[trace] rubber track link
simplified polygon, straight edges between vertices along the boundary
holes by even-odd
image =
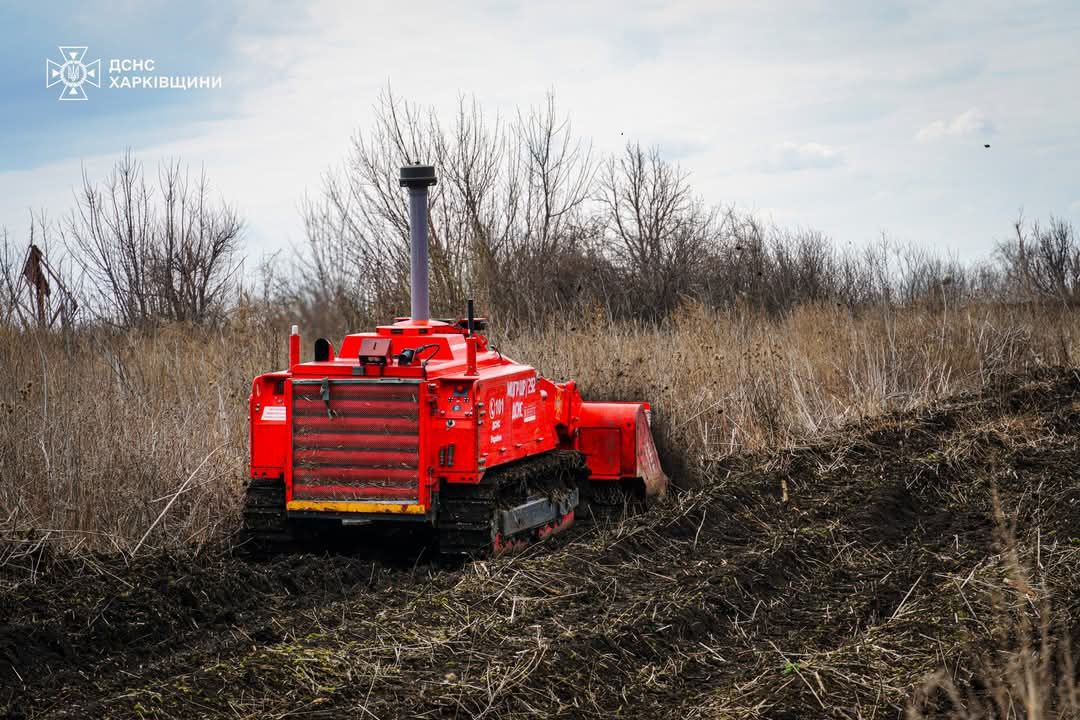
[[[583,456],[575,451],[556,450],[486,471],[479,484],[474,485],[443,483],[440,490],[438,517],[439,552],[444,555],[468,555],[474,557],[488,557],[495,549],[497,511],[522,503],[531,495],[544,494],[574,488],[586,478],[588,472]]]
[[[285,487],[282,479],[254,478],[249,482],[245,495],[240,551],[247,555],[256,556],[271,554],[287,550],[292,546],[293,541],[286,515]]]

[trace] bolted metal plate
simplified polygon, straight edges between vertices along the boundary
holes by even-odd
[[[576,487],[564,498],[556,500],[546,497],[534,498],[520,505],[498,512],[498,523],[500,531],[505,537],[529,529],[541,526],[555,519],[565,515],[577,507],[579,496]]]

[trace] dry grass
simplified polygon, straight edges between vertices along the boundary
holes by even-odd
[[[11,707],[29,717],[355,717],[832,718],[1044,718],[1075,717],[1075,672],[1067,649],[1078,612],[1073,586],[1080,563],[1077,491],[1080,373],[1054,368],[1003,380],[998,388],[875,418],[792,449],[730,458],[724,477],[614,525],[584,527],[520,554],[443,569],[409,560],[395,568],[362,556],[285,556],[263,563],[249,563],[218,550],[52,560],[35,583],[23,582],[0,594],[0,612],[10,612],[6,635],[0,632],[0,710],[8,687]]]
[[[986,622],[979,621],[983,636],[968,643],[966,658],[955,658],[952,669],[947,662],[918,685],[906,713],[907,720],[1045,720],[1080,717],[1080,680],[1075,663],[1075,616],[1072,586],[1078,551],[1075,537],[1070,544],[1059,544],[1056,538],[1044,548],[1039,528],[1020,538],[1014,522],[1007,518],[996,492],[992,493],[996,524],[996,548],[999,552],[964,578],[952,578],[959,589],[967,586]]]
[[[149,334],[80,331],[67,336],[0,333],[0,528],[8,554],[45,541],[58,548],[133,551],[144,537],[146,548],[202,543],[232,528],[246,464],[246,400],[252,376],[285,363],[285,335],[252,317],[236,317],[229,329],[214,334],[174,325]],[[654,403],[662,453],[671,473],[684,485],[705,481],[717,464],[734,454],[790,446],[864,416],[910,407],[943,395],[981,386],[1003,373],[1073,358],[1080,321],[1066,313],[1036,308],[970,307],[941,312],[915,310],[852,313],[835,307],[805,307],[776,322],[751,313],[716,314],[691,305],[660,328],[608,323],[598,318],[555,324],[534,333],[495,339],[506,352],[557,379],[576,378],[587,398],[644,398]]]
[[[707,480],[717,463],[736,453],[789,447],[855,420],[887,411],[908,409],[953,393],[979,388],[1006,374],[1042,365],[1068,364],[1075,355],[1080,321],[1067,311],[981,306],[931,312],[918,309],[853,312],[829,306],[802,307],[783,320],[772,321],[752,313],[716,314],[695,305],[683,308],[662,330],[624,325],[613,328],[594,321],[554,325],[535,335],[515,338],[506,344],[518,358],[526,358],[551,377],[575,377],[586,396],[595,399],[643,398],[652,402],[668,464],[676,465],[681,480]]]
[[[78,332],[68,336],[0,334],[0,364],[4,380],[0,388],[0,528],[6,537],[24,541],[7,547],[11,553],[27,543],[48,542],[67,549],[109,549],[131,551],[152,525],[151,545],[200,543],[231,527],[244,474],[247,442],[246,400],[253,375],[283,362],[284,352],[271,345],[272,337],[238,330],[225,335],[196,335],[186,328],[172,326],[148,337],[134,333]],[[176,495],[168,513],[160,514]]]

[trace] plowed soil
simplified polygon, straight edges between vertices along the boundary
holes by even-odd
[[[192,554],[39,559],[32,581],[27,567],[5,567],[0,601],[0,713],[13,717],[356,717],[495,718],[898,717],[925,676],[943,667],[963,686],[978,688],[971,676],[1000,644],[1011,597],[1050,603],[1052,628],[1070,645],[1079,608],[1074,580],[1080,567],[1080,377],[1073,370],[1056,370],[1004,381],[978,395],[962,396],[918,411],[873,419],[814,444],[767,457],[737,458],[715,468],[715,481],[615,525],[583,527],[519,555],[447,568],[402,551],[396,558],[361,551],[349,556],[292,556],[257,562],[234,558],[225,546]],[[1027,569],[1028,587],[1007,564],[1011,549]]]

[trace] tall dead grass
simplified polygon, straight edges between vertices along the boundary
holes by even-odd
[[[214,335],[175,325],[148,335],[132,332],[81,331],[65,335],[0,332],[0,518],[0,536],[20,541],[5,545],[9,554],[45,542],[69,549],[107,549],[132,551],[151,527],[147,542],[156,545],[200,543],[232,527],[243,478],[247,443],[246,400],[253,375],[284,363],[285,353],[271,334],[236,329]]]
[[[995,553],[978,574],[974,569],[968,581],[978,575],[987,586],[983,589],[969,588],[974,605],[969,607],[977,619],[980,611],[982,636],[969,644],[967,657],[947,663],[916,687],[905,715],[908,720],[1045,720],[1080,717],[1080,682],[1077,675],[1071,575],[1057,576],[1057,584],[1049,582],[1057,570],[1080,552],[1075,546],[1048,543],[1044,550],[1038,530],[1027,538],[1018,537],[1014,519],[1007,518],[995,492],[993,501],[996,524]]]
[[[1037,365],[1067,363],[1075,354],[1080,321],[1065,312],[1042,308],[981,305],[934,311],[914,309],[853,312],[831,306],[804,306],[778,321],[750,312],[716,313],[695,305],[685,307],[660,327],[608,322],[598,317],[553,323],[538,331],[493,339],[508,355],[534,364],[555,379],[576,378],[588,399],[645,399],[654,403],[656,431],[669,472],[682,484],[706,482],[719,462],[735,453],[789,446],[863,416],[911,406],[992,381],[996,377]],[[224,329],[212,333],[175,325],[149,333],[80,330],[66,335],[0,332],[0,529],[5,553],[23,552],[43,542],[65,550],[121,550],[205,542],[234,528],[247,457],[246,400],[252,376],[285,364],[285,329],[268,327],[257,318],[240,316]]]
[[[941,396],[979,387],[1005,375],[1040,365],[1068,364],[1075,353],[1080,322],[1066,311],[1024,307],[976,305],[950,310],[904,309],[854,312],[832,306],[801,306],[782,320],[770,320],[752,312],[715,313],[693,304],[682,308],[661,329],[623,324],[614,327],[596,322],[551,325],[541,332],[507,340],[516,357],[525,358],[550,377],[575,377],[586,397],[594,399],[644,399],[653,403],[656,429],[666,460],[682,481],[705,481],[717,464],[732,454],[795,445],[817,434],[873,414],[909,408]]]

